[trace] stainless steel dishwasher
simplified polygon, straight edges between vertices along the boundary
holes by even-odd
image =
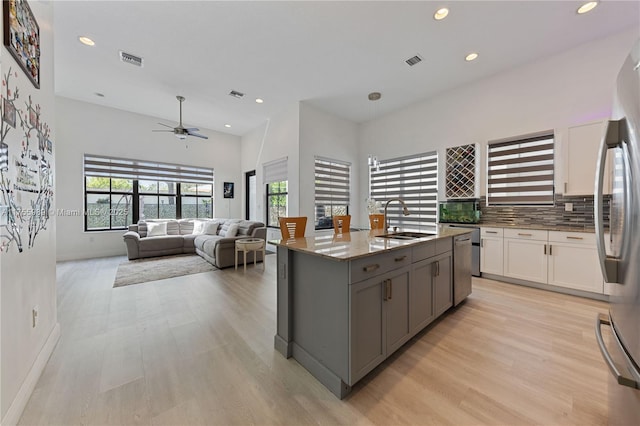
[[[471,233],[454,237],[453,264],[453,276],[454,306],[456,306],[472,293],[472,280],[471,276],[472,266],[472,248]]]

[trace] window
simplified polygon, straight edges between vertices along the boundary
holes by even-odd
[[[316,157],[315,162],[315,229],[333,229],[332,217],[335,215],[347,215],[349,211],[350,192],[350,163],[348,163]]]
[[[285,157],[263,164],[263,179],[266,186],[266,225],[269,227],[279,227],[279,217],[288,215],[288,158]]]
[[[487,205],[524,205],[528,204],[541,205],[554,205],[554,139],[553,132],[549,131],[543,133],[513,140],[490,142],[487,147]]]
[[[84,160],[85,190],[85,231],[99,230],[124,229],[130,224],[144,219],[161,218],[213,217],[213,169],[151,162],[85,155]]]
[[[279,227],[279,218],[282,216],[287,216],[287,187],[288,181],[280,181],[278,182],[274,182],[267,184],[266,194],[267,198],[267,226],[274,227]]]
[[[85,229],[120,229],[124,228],[133,221],[133,210],[132,206],[133,194],[133,181],[130,179],[122,179],[105,177],[85,176],[85,183],[86,192],[85,197]]]
[[[181,205],[181,217],[200,218],[211,218],[213,214],[212,202],[213,192],[213,184],[180,183]]]
[[[384,205],[389,200],[395,198],[402,198],[411,214],[404,217],[401,204],[397,202],[391,202],[388,207],[388,218],[391,226],[396,226],[404,230],[415,231],[434,231],[437,226],[438,162],[437,151],[393,159],[380,161],[378,169],[370,169],[371,197]]]

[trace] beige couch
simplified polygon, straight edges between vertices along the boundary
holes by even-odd
[[[223,268],[235,265],[235,241],[240,238],[252,237],[266,239],[266,228],[262,222],[234,219],[149,219],[130,226],[128,231],[123,236],[129,260],[141,258],[188,253],[196,253],[218,268]],[[256,261],[263,261],[262,253],[249,252],[247,256],[247,262],[253,262],[254,256],[258,256]],[[224,235],[233,225],[237,225],[237,234],[230,236]],[[154,228],[152,232],[160,235],[148,236],[149,228]],[[218,222],[219,226],[214,231],[215,226],[212,222]],[[243,257],[239,255],[239,264],[243,263]]]

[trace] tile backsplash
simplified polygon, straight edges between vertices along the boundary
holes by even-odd
[[[558,226],[574,228],[578,230],[593,231],[595,226],[594,219],[594,196],[564,196],[560,194],[555,194],[555,206],[487,206],[485,196],[480,199],[481,216],[479,224],[499,224],[519,226]],[[608,228],[609,218],[609,210],[610,196],[604,195],[604,227]],[[565,206],[568,202],[573,204],[573,211],[565,211]]]

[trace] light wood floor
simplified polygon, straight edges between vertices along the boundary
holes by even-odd
[[[229,269],[112,289],[112,284],[120,257],[58,264],[58,304],[62,336],[24,412],[20,425],[118,424],[226,424],[352,424],[522,425],[607,424],[606,392],[608,372],[597,347],[593,331],[596,314],[607,310],[606,303],[481,279],[474,279],[474,291],[467,301],[420,334],[359,383],[348,398],[340,402],[293,359],[285,359],[272,348],[275,331],[275,255],[267,256],[266,271],[250,266],[245,273]]]

